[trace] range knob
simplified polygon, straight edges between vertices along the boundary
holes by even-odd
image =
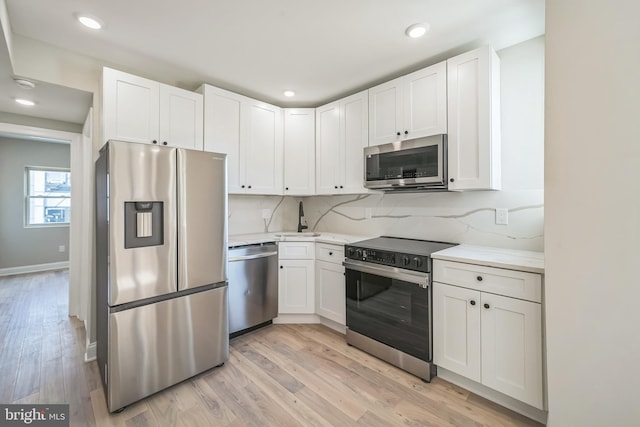
[[[407,256],[403,256],[402,262],[403,266],[409,266],[411,262],[410,258]]]
[[[363,253],[362,249],[356,249],[356,254],[357,258],[361,258],[363,257]]]
[[[422,258],[418,257],[414,257],[413,260],[414,265],[418,268],[422,267],[423,263],[423,262]]]

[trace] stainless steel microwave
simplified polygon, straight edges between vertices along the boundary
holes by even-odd
[[[415,191],[422,190],[447,190],[447,135],[441,134],[412,140],[402,141],[364,148],[365,175],[364,184],[366,188],[388,191],[403,190]]]

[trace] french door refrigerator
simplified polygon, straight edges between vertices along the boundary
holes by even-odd
[[[97,359],[104,387],[109,411],[113,412],[147,396],[225,362],[229,355],[228,325],[227,228],[226,155],[199,151],[110,140],[101,150],[96,165],[96,291]]]

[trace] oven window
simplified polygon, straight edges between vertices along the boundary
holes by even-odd
[[[430,320],[429,301],[429,290],[415,284],[347,269],[346,276],[347,325],[350,329],[425,361],[429,361],[429,324]]]

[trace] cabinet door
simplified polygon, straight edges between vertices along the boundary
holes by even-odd
[[[228,190],[230,194],[244,193],[241,188],[240,167],[241,160],[240,155],[241,113],[244,97],[231,92],[210,86],[204,85],[204,151],[227,153],[227,174]]]
[[[402,138],[409,139],[447,133],[447,85],[446,62],[442,62],[415,72],[403,77],[403,119]]]
[[[279,260],[280,265],[278,278],[279,282],[279,313],[314,313],[315,308],[314,297],[314,260]]]
[[[538,408],[543,409],[542,394],[542,351],[541,304],[491,294],[482,293],[482,333],[482,383],[485,385]]]
[[[338,159],[342,156],[341,152],[340,135],[340,106],[338,102],[335,102],[316,109],[316,188],[316,194],[336,194],[338,187],[340,163]]]
[[[379,145],[395,141],[401,138],[399,134],[403,124],[402,117],[402,77],[397,79],[387,82],[373,88],[369,89],[369,146]]]
[[[324,261],[316,261],[316,275],[315,279],[316,299],[316,313],[319,315],[334,321],[342,325],[346,325],[346,303],[344,267],[340,264],[336,264]]]
[[[113,139],[122,140],[130,142],[149,143],[159,140],[159,83],[140,77],[104,67],[103,72],[103,92],[104,142]]]
[[[284,195],[313,195],[315,191],[315,109],[308,108],[304,109],[284,109]]]
[[[203,150],[203,98],[201,94],[189,91],[163,84],[160,84],[160,140],[162,143],[167,142],[167,145],[182,148],[198,150]]]
[[[342,178],[339,183],[339,189],[341,193],[357,194],[369,192],[363,187],[364,177],[364,157],[363,150],[368,144],[368,92],[364,91],[341,100],[341,134],[343,137],[343,161],[340,165]]]
[[[248,194],[282,194],[283,186],[283,117],[281,108],[261,102],[250,100],[244,106],[244,111],[241,117],[242,128],[240,154],[244,161],[241,165],[240,176],[245,178],[241,184]]]
[[[480,305],[481,301],[480,292],[439,283],[433,283],[433,337],[434,363],[439,366],[478,382],[481,380]]]
[[[500,169],[500,161],[499,60],[495,52],[488,47],[483,47],[447,60],[448,108],[448,172],[450,180],[449,190],[466,190],[501,189]]]

